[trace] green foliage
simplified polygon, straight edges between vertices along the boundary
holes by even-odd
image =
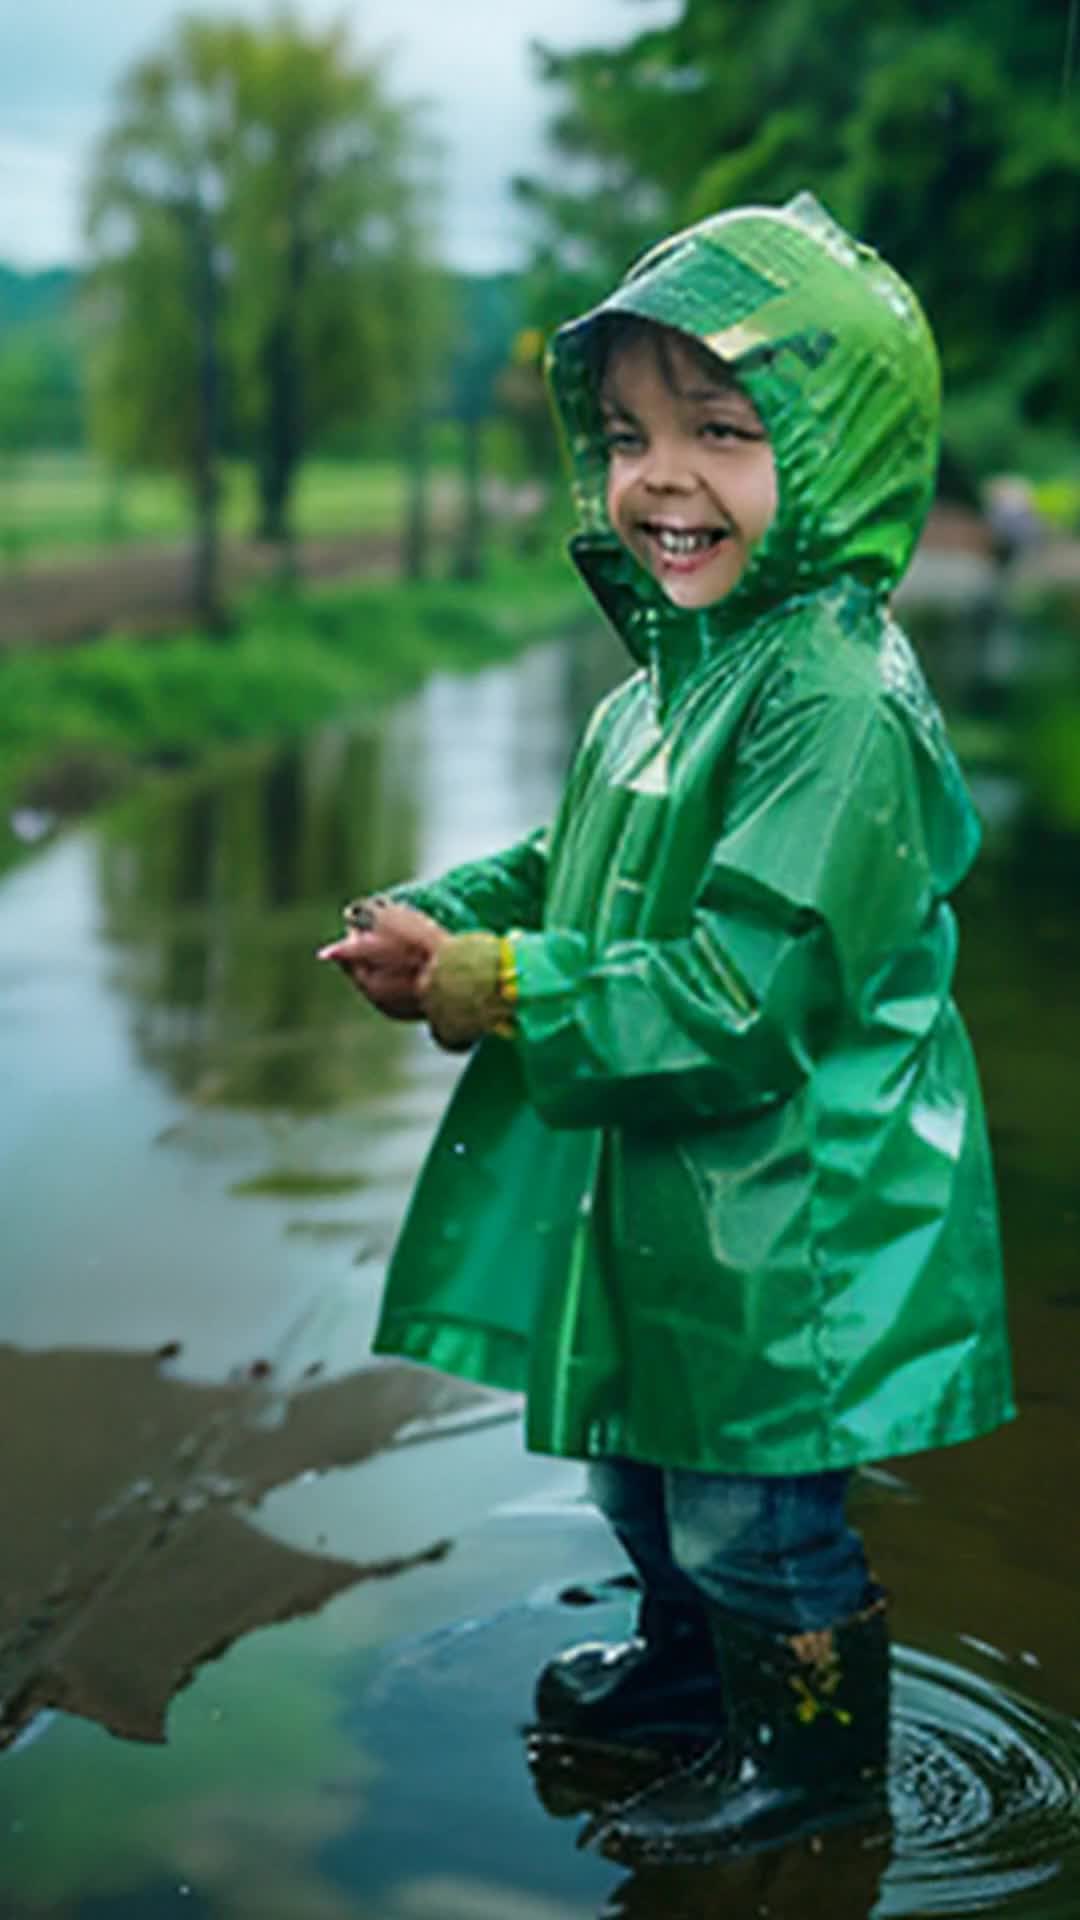
[[[287,427],[304,446],[334,422],[395,418],[427,373],[439,301],[436,277],[429,268],[425,205],[415,175],[423,150],[412,114],[389,99],[379,64],[351,59],[342,27],[315,35],[284,15],[262,30],[235,31],[231,69],[236,91],[223,229],[231,259],[228,332],[240,422],[256,439],[272,425],[275,408],[291,410]]]
[[[948,398],[965,403],[960,422],[969,455],[996,463],[1011,441],[1052,436],[1055,422],[1075,420],[1080,400],[1080,96],[1065,69],[1068,6],[1033,8],[1022,0],[959,0],[946,10],[928,0],[772,0],[768,6],[736,7],[731,0],[683,0],[673,23],[636,32],[623,47],[541,55],[541,70],[560,100],[551,122],[552,139],[564,158],[561,184],[518,183],[537,226],[529,311],[544,328],[591,303],[659,235],[729,204],[781,200],[806,185],[910,278],[929,309],[942,350]],[[980,389],[992,389],[992,404],[980,413],[965,404]]]
[[[188,15],[163,51],[132,69],[121,90],[113,123],[96,150],[88,194],[87,223],[94,264],[86,305],[94,342],[92,414],[96,443],[111,459],[172,467],[206,489],[206,463],[227,444],[256,460],[267,533],[282,534],[299,460],[327,429],[397,417],[427,372],[440,330],[440,297],[429,254],[420,136],[411,111],[391,101],[379,63],[352,56],[341,27],[318,32],[281,13],[266,26]]]
[[[1050,525],[1065,533],[1080,534],[1080,469],[1071,477],[1056,476],[1045,481],[1034,489],[1034,498],[1037,509]]]
[[[528,641],[557,631],[583,612],[583,596],[563,556],[527,564],[499,554],[483,588],[446,582],[410,587],[387,583],[339,584],[293,597],[266,591],[251,598],[234,641],[227,647],[194,633],[156,642],[115,637],[54,653],[32,648],[7,654],[0,665],[0,816],[19,800],[64,808],[66,777],[73,766],[79,795],[114,783],[141,765],[188,764],[215,747],[246,741],[296,737],[331,717],[344,718],[413,687],[436,667],[467,669],[515,652]]]
[[[1024,739],[1023,767],[1036,812],[1060,830],[1072,834],[1080,834],[1080,693],[1074,690],[1070,695],[1046,702],[1032,719]]]

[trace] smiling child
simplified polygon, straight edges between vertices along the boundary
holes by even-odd
[[[569,1648],[539,1677],[540,1725],[601,1741],[698,1740],[710,1753],[694,1806],[710,1844],[755,1845],[847,1814],[883,1791],[890,1668],[884,1598],[844,1509],[851,1473],[860,1463],[968,1440],[1012,1416],[994,1184],[977,1076],[952,991],[957,929],[949,898],[973,863],[979,830],[936,706],[887,601],[910,557],[934,489],[940,384],[933,340],[914,296],[894,272],[803,195],[788,207],[736,209],[671,238],[638,264],[601,308],[562,329],[552,345],[552,382],[569,449],[580,528],[571,549],[584,580],[630,652],[634,670],[592,717],[552,828],[383,904],[372,927],[326,949],[377,1007],[425,1018],[444,1045],[476,1047],[421,1176],[389,1275],[376,1347],[525,1394],[528,1445],[589,1462],[591,1490],[638,1572],[642,1604],[626,1644]],[[686,1779],[669,1808],[660,1789],[649,1817],[685,1836]]]

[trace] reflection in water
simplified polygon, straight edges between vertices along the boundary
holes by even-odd
[[[290,749],[237,754],[209,773],[162,784],[110,818],[99,840],[103,931],[115,954],[115,983],[133,1010],[139,1057],[177,1092],[220,1105],[287,1112],[325,1110],[364,1088],[392,1087],[402,1071],[402,1036],[383,1022],[362,1018],[311,960],[314,946],[338,929],[343,900],[508,842],[550,816],[569,747],[566,702],[573,695],[565,650],[547,647],[518,666],[465,681],[437,675],[417,698],[365,733],[328,731]]]
[[[875,1920],[881,1911],[877,1901],[888,1860],[888,1844],[879,1831],[855,1831],[822,1836],[814,1847],[804,1844],[757,1855],[691,1866],[640,1868],[625,1879],[599,1911],[598,1920],[711,1920],[711,1916],[744,1916],[749,1920]]]
[[[441,1057],[422,1033],[376,1020],[312,959],[351,894],[513,837],[550,814],[569,746],[567,654],[556,647],[461,687],[438,678],[375,733],[327,735],[281,756],[244,753],[212,773],[150,788],[106,821],[64,838],[0,888],[0,1012],[10,1099],[0,1110],[6,1257],[0,1347],[0,1418],[10,1475],[0,1518],[0,1686],[9,1737],[40,1707],[59,1702],[88,1721],[61,1719],[0,1762],[0,1829],[21,1840],[0,1864],[2,1912],[74,1916],[73,1889],[86,1890],[85,1907],[161,1916],[178,1900],[225,1915],[338,1920],[357,1906],[312,1864],[320,1846],[356,1816],[369,1766],[340,1739],[327,1661],[297,1661],[315,1620],[288,1628],[288,1658],[250,1629],[346,1595],[355,1634],[383,1638],[433,1591],[430,1551],[505,1484],[520,1481],[516,1441],[492,1479],[490,1433],[462,1483],[458,1436],[446,1492],[423,1447],[390,1444],[426,1437],[435,1411],[479,1398],[467,1388],[409,1368],[360,1371],[383,1261],[432,1124],[460,1064]],[[210,1724],[201,1681],[169,1713],[170,1744],[152,1771],[139,1747],[92,1748],[93,1720],[140,1740],[160,1739],[168,1702],[198,1664],[245,1636],[214,1670]],[[317,1471],[378,1452],[377,1465],[312,1481]],[[396,1605],[358,1601],[393,1585]],[[416,1580],[385,1578],[420,1563]],[[167,1372],[146,1354],[170,1352]]]
[[[167,1705],[197,1667],[253,1628],[309,1611],[359,1580],[392,1575],[444,1552],[448,1543],[434,1541],[407,1558],[348,1559],[302,1551],[253,1528],[245,1514],[264,1494],[301,1473],[356,1462],[385,1447],[414,1422],[490,1401],[466,1386],[417,1369],[391,1365],[285,1397],[258,1363],[235,1385],[197,1386],[170,1377],[163,1362],[137,1355],[71,1350],[29,1356],[0,1347],[0,1398],[9,1432],[17,1436],[19,1472],[6,1474],[0,1494],[0,1750],[44,1707],[64,1707],[131,1739],[163,1740]],[[69,1433],[79,1434],[78,1447],[62,1444]]]
[[[228,761],[214,774],[166,784],[112,817],[100,841],[100,884],[105,933],[116,955],[115,983],[133,1008],[138,1054],[179,1093],[227,1106],[313,1111],[346,1098],[356,1084],[387,1084],[398,1051],[373,1023],[358,1023],[345,1051],[331,1043],[325,985],[310,960],[313,940],[337,927],[341,898],[413,870],[417,847],[416,797],[401,778],[402,758],[387,735],[325,733],[288,751],[248,753]]]

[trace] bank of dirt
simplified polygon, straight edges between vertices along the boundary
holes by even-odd
[[[0,649],[28,645],[64,645],[117,629],[146,633],[191,625],[192,550],[189,543],[120,546],[109,553],[0,573]],[[312,537],[295,543],[295,562],[302,579],[325,580],[352,575],[396,575],[401,565],[401,540],[397,534],[379,533]],[[223,542],[223,577],[226,594],[272,576],[281,563],[278,550],[271,545],[235,538]]]

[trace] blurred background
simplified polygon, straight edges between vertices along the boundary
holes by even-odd
[[[921,1919],[937,1913],[1073,1920],[1080,1906],[1076,1312],[1080,670],[1080,0],[500,0],[208,5],[34,0],[0,24],[0,1452],[0,1912],[16,1920],[504,1920]],[[890,1835],[755,1861],[629,1874],[576,1845],[575,1819],[618,1783],[531,1778],[523,1736],[535,1666],[593,1624],[616,1636],[630,1604],[573,1464],[522,1455],[516,1406],[419,1369],[372,1362],[368,1345],[388,1251],[458,1066],[412,1027],[375,1020],[313,956],[351,896],[501,846],[549,817],[590,704],[626,667],[563,557],[570,514],[540,368],[550,328],[595,299],[656,237],[715,208],[807,189],[905,272],[928,306],[946,366],[945,430],[936,505],[897,602],[945,708],[985,828],[984,854],[961,893],[959,995],[984,1076],[999,1179],[1022,1418],[981,1443],[860,1475],[858,1513],[895,1604],[897,1703]]]
[[[0,800],[73,805],[116,778],[129,758],[187,757],[221,732],[280,733],[297,709],[340,704],[354,657],[338,646],[331,692],[312,587],[329,580],[482,583],[470,606],[495,624],[522,599],[518,574],[489,580],[499,559],[527,558],[531,580],[568,581],[557,558],[567,515],[540,367],[545,337],[559,320],[588,306],[658,234],[740,200],[780,201],[804,185],[894,262],[922,294],[942,346],[948,401],[939,498],[908,601],[962,611],[985,629],[1002,602],[1055,628],[1021,662],[1018,641],[969,632],[967,655],[935,663],[942,686],[1001,696],[1023,678],[1053,679],[1053,718],[1033,751],[1052,782],[1080,727],[1076,671],[1080,268],[1080,128],[1076,0],[965,0],[947,12],[909,0],[862,8],[852,0],[783,0],[751,11],[711,0],[483,0],[464,27],[427,0],[269,10],[254,3],[178,14],[163,0],[132,10],[106,3],[76,20],[55,0],[6,21],[0,102],[0,645],[6,655],[122,632],[138,639],[182,628],[225,641],[213,674],[219,698],[166,717],[151,695],[160,661],[91,651],[59,699],[51,672],[12,674],[0,724]],[[288,591],[307,669],[291,647],[286,691],[255,698],[235,655],[272,623],[268,601]],[[362,623],[368,671],[396,597]],[[128,731],[119,739],[115,677],[126,677]],[[1080,816],[1080,795],[1060,797],[1068,820]]]

